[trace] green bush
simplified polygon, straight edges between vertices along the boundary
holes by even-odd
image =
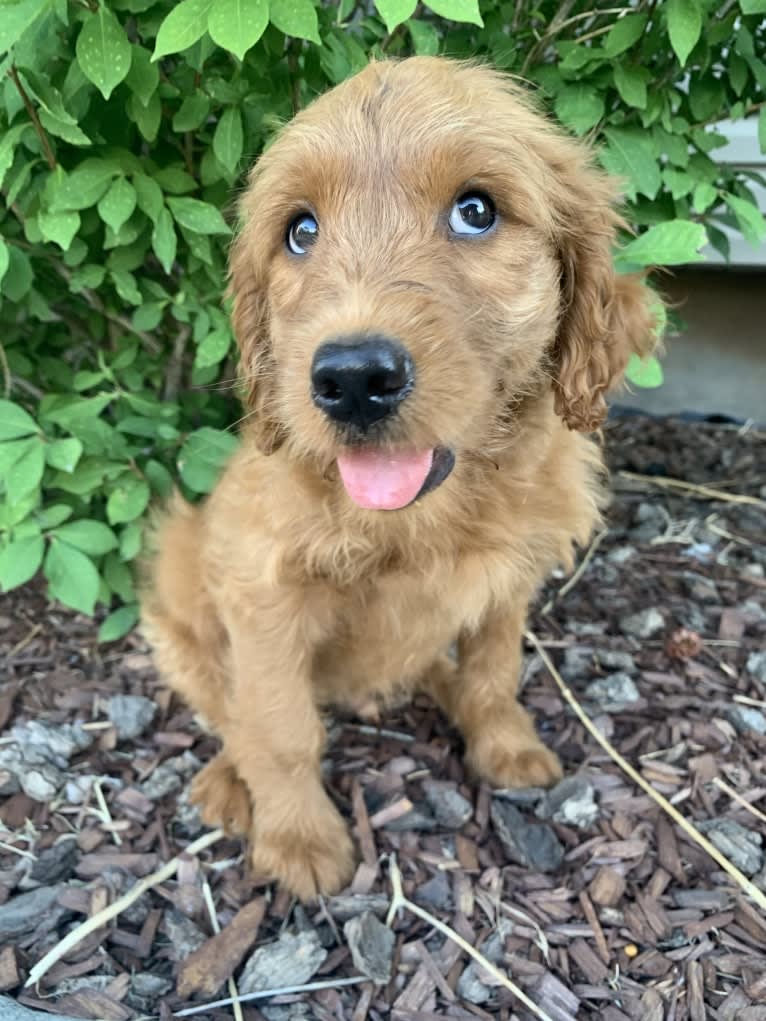
[[[532,82],[567,129],[597,139],[605,168],[625,178],[628,218],[641,234],[617,256],[622,267],[693,261],[706,239],[725,252],[724,223],[756,242],[766,229],[748,188],[749,174],[715,164],[715,150],[726,141],[713,127],[720,118],[759,115],[761,146],[766,147],[765,0],[638,0],[630,5],[572,0],[506,3],[495,0],[386,0],[317,5],[307,0],[0,0],[0,63],[3,87],[0,115],[0,387],[0,584],[8,591],[44,571],[52,597],[89,614],[99,605],[110,610],[100,632],[105,640],[124,634],[137,618],[130,565],[142,549],[142,517],[151,499],[168,493],[177,477],[188,496],[207,492],[233,445],[235,357],[228,318],[222,299],[233,194],[246,167],[293,111],[376,56],[432,53],[481,57]],[[656,365],[632,367],[639,382],[656,383]]]

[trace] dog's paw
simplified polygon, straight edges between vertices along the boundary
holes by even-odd
[[[326,806],[318,812],[313,810],[310,818],[293,817],[290,822],[277,828],[268,825],[257,806],[250,863],[255,873],[275,879],[290,892],[303,901],[311,901],[322,895],[332,895],[342,889],[351,880],[354,863],[354,849],[346,825],[328,800]]]
[[[469,746],[467,760],[472,769],[481,777],[497,788],[550,787],[561,779],[563,774],[559,758],[539,741],[521,746],[508,737],[504,740],[496,738],[479,738]]]
[[[221,752],[201,770],[193,782],[191,790],[191,801],[199,806],[202,820],[209,826],[222,826],[230,835],[243,835],[248,833],[252,824],[252,804],[249,791],[225,753]]]

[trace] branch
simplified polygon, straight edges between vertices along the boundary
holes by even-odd
[[[20,79],[15,65],[12,65],[7,73],[13,82],[21,98],[40,141],[50,169],[55,170],[57,166],[56,159],[47,134],[40,121],[36,110]]]

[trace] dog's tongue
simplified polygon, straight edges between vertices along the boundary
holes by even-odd
[[[421,489],[432,466],[433,450],[415,451],[383,451],[366,449],[348,451],[338,456],[338,466],[345,489],[352,500],[362,508],[377,510],[392,510],[402,508],[413,501]]]

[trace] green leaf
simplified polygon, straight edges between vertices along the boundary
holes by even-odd
[[[664,378],[662,367],[658,359],[653,356],[642,359],[632,352],[625,372],[626,378],[632,383],[639,387],[647,389],[657,388],[662,385]]]
[[[143,538],[143,529],[139,521],[133,521],[128,524],[122,532],[120,539],[120,555],[123,561],[129,561],[134,559],[141,551]]]
[[[766,0],[740,0],[740,7],[744,15],[753,14],[766,14]]]
[[[173,118],[172,125],[174,131],[179,132],[194,131],[200,128],[208,116],[210,109],[210,99],[202,93],[198,93],[185,98]]]
[[[385,24],[390,34],[398,25],[412,17],[415,11],[417,4],[417,0],[376,0],[375,5]]]
[[[157,36],[152,60],[156,61],[162,56],[184,50],[193,45],[206,31],[208,15],[214,0],[183,0],[175,5],[160,26]]]
[[[411,36],[414,50],[417,55],[438,55],[440,47],[440,38],[438,33],[434,26],[428,22],[412,19],[407,22],[407,27]]]
[[[154,179],[164,192],[176,195],[181,195],[196,189],[197,183],[193,177],[181,168],[176,166],[170,166],[161,169],[154,174]]]
[[[132,179],[137,199],[137,205],[147,216],[151,220],[155,220],[159,215],[163,207],[163,196],[161,187],[154,179],[144,174],[135,174]]]
[[[134,277],[130,272],[122,270],[112,270],[110,274],[120,298],[127,303],[136,306],[141,304],[143,297]]]
[[[630,106],[640,109],[645,109],[647,105],[647,81],[650,77],[646,69],[632,66],[615,65],[613,72],[615,85],[623,101]]]
[[[718,190],[712,185],[704,182],[696,185],[693,191],[692,198],[692,206],[694,211],[699,214],[704,212],[713,205],[718,196]]]
[[[5,593],[22,585],[31,580],[37,572],[42,562],[45,546],[43,536],[31,536],[10,541],[0,552],[0,586]]]
[[[6,497],[9,503],[16,504],[36,490],[42,478],[45,465],[45,452],[43,443],[39,438],[35,437],[24,441],[24,450],[4,474]]]
[[[150,492],[148,484],[144,480],[126,472],[121,478],[119,484],[111,493],[107,501],[106,512],[108,521],[112,524],[118,524],[132,521],[141,515],[149,502]]]
[[[159,86],[159,70],[156,64],[152,63],[152,55],[148,50],[138,45],[133,45],[130,70],[126,78],[126,83],[141,104],[146,107]]]
[[[109,98],[115,87],[126,78],[130,70],[132,55],[131,45],[122,26],[104,2],[99,7],[97,12],[87,15],[77,40],[76,47],[77,61],[83,73],[99,89],[105,100]]]
[[[229,330],[225,327],[220,327],[207,334],[198,347],[195,358],[195,367],[205,367],[218,364],[224,359],[230,350],[232,338]]]
[[[761,153],[766,153],[766,106],[762,106],[759,113],[758,128],[759,145]],[[0,277],[2,277],[2,273],[0,273]]]
[[[95,566],[88,556],[71,546],[59,540],[53,540],[50,545],[44,563],[44,573],[49,583],[50,595],[65,605],[88,615],[92,615],[100,588],[100,579]]]
[[[694,189],[695,185],[694,179],[688,173],[669,167],[662,170],[662,178],[675,200],[682,198],[688,194]]]
[[[53,504],[41,509],[37,515],[37,519],[41,529],[51,529],[56,527],[69,518],[73,512],[70,506],[63,504]]]
[[[647,14],[630,13],[618,20],[609,31],[604,42],[603,49],[605,55],[612,58],[624,52],[634,45],[642,35],[647,21]]]
[[[243,145],[243,131],[242,118],[239,110],[234,107],[228,107],[224,112],[217,125],[213,138],[213,149],[216,157],[224,167],[233,174],[242,155]]]
[[[7,243],[0,237],[0,281],[1,281],[8,269],[10,264],[10,255]]]
[[[231,232],[220,213],[214,206],[197,199],[185,197],[180,198],[168,197],[167,204],[179,225],[194,233],[205,235],[212,234],[230,234]]]
[[[50,200],[50,209],[55,212],[62,211],[81,210],[96,204],[107,190],[111,181],[120,171],[120,167],[111,161],[99,159],[87,159],[77,166],[71,173],[62,176],[57,182]]]
[[[724,197],[726,203],[734,213],[741,231],[746,240],[756,247],[766,236],[766,221],[756,205],[750,201],[727,193]]]
[[[158,92],[154,92],[145,107],[133,96],[129,102],[127,108],[128,115],[134,120],[143,138],[149,142],[154,142],[157,136],[162,117],[162,106]]]
[[[15,245],[11,245],[8,251],[9,259],[9,265],[0,283],[0,291],[13,301],[18,302],[29,292],[34,277],[30,261],[26,254]]]
[[[125,602],[132,602],[135,598],[135,593],[132,574],[131,570],[125,562],[121,560],[118,554],[112,553],[106,556],[102,567],[102,571],[104,579],[114,593]],[[130,524],[123,532],[123,536],[127,530],[135,527]]]
[[[607,128],[604,132],[608,145],[600,151],[600,158],[606,169],[616,176],[623,178],[628,185],[628,194],[633,198],[638,191],[651,199],[656,196],[661,186],[660,170],[650,135],[637,129]]]
[[[22,407],[7,400],[0,399],[0,441],[14,439],[39,433],[39,427],[35,421]]]
[[[623,247],[617,255],[617,261],[642,266],[678,265],[702,260],[699,250],[706,244],[707,239],[704,227],[700,224],[685,220],[676,219],[657,224]]]
[[[2,8],[2,15],[0,19],[0,54],[7,52],[22,36],[26,30],[43,12],[49,5],[49,0],[22,0],[16,3],[3,3]]]
[[[119,608],[108,615],[102,623],[98,632],[98,641],[103,643],[117,640],[128,634],[136,624],[139,618],[138,605],[134,603]]]
[[[80,227],[81,220],[78,212],[59,212],[39,211],[37,221],[43,238],[47,241],[53,241],[64,251],[68,251],[73,239]]]
[[[470,23],[483,27],[483,21],[479,11],[478,0],[431,0],[424,4],[439,16],[453,21]]]
[[[56,537],[83,552],[93,556],[99,556],[117,548],[118,542],[114,532],[105,524],[97,520],[81,519],[63,524],[52,533]]]
[[[167,208],[161,208],[152,233],[152,247],[165,272],[170,274],[176,256],[177,246],[177,239],[171,215]]]
[[[581,135],[597,124],[604,114],[604,99],[603,94],[596,92],[591,86],[584,84],[574,84],[565,86],[556,97],[555,106],[555,112],[564,125],[573,130],[576,134]]]
[[[305,39],[320,44],[321,40],[319,34],[316,10],[310,0],[269,0],[269,18],[273,25],[285,34],[292,37]],[[414,11],[414,2],[410,11],[406,18]]]
[[[103,221],[109,225],[115,233],[119,233],[120,230],[130,217],[136,208],[137,198],[135,189],[124,177],[120,177],[113,181],[108,190],[98,203],[98,211]]]
[[[54,440],[46,445],[46,460],[50,466],[60,471],[73,472],[83,452],[83,444],[79,439],[73,438]]]
[[[682,67],[686,64],[689,55],[700,38],[702,26],[702,17],[698,0],[668,0],[667,7],[667,19],[669,36],[672,47]]]
[[[178,457],[178,467],[183,481],[193,492],[206,493],[212,489],[225,463],[238,446],[238,439],[231,433],[207,427],[203,427],[190,434],[185,443]]]
[[[242,60],[246,52],[261,38],[268,24],[269,14],[268,0],[215,0],[209,14],[208,23],[208,30],[212,38],[217,44]]]
[[[115,394],[101,394],[90,398],[73,397],[62,405],[45,412],[45,418],[71,432],[76,432],[78,427],[95,419],[114,398]]]
[[[16,147],[24,134],[30,126],[25,122],[4,130],[2,137],[0,137],[0,186],[2,186],[7,172],[13,164],[14,155]]]

